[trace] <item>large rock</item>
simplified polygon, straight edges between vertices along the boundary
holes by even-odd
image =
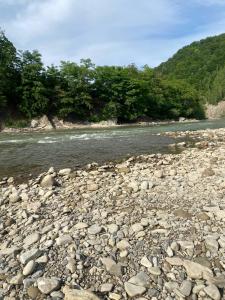
[[[64,300],[100,300],[100,298],[99,298],[91,292],[83,290],[70,289],[69,287],[64,287],[63,290],[63,292],[65,296]]]

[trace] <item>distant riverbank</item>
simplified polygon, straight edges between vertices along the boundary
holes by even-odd
[[[70,129],[68,130],[77,129],[91,129],[112,128],[116,127],[120,128],[121,127],[151,126],[173,124],[179,123],[183,123],[198,122],[198,120],[194,119],[189,119],[181,118],[178,120],[168,120],[160,121],[162,120],[143,121],[139,121],[131,123],[117,123],[117,120],[112,120],[97,122],[69,122],[61,120],[54,118],[51,120],[46,116],[40,117],[42,118],[32,120],[29,126],[25,127],[8,126],[4,126],[0,132],[7,133],[33,132],[37,132],[55,130],[63,130]]]

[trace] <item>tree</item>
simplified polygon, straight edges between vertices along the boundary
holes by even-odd
[[[20,89],[21,97],[20,110],[25,116],[29,118],[39,116],[48,112],[49,102],[47,97],[47,93],[46,89],[44,85],[45,76],[45,72],[41,58],[41,54],[36,50],[32,52],[26,51],[22,52],[21,59],[21,85]]]
[[[62,87],[63,91],[59,100],[58,107],[58,112],[61,117],[67,117],[71,115],[78,118],[83,118],[88,117],[93,106],[92,100],[91,93],[92,84],[94,79],[94,66],[89,59],[85,60],[81,60],[79,65],[75,63],[69,62],[62,62],[60,67],[60,71],[62,82]]]
[[[17,87],[19,83],[18,58],[16,49],[12,43],[7,39],[3,31],[0,31],[0,109],[8,107],[14,108],[17,104]]]

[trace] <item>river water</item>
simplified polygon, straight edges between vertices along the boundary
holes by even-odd
[[[5,176],[26,177],[30,174],[35,175],[47,170],[53,165],[56,169],[69,167],[74,168],[92,162],[103,163],[112,160],[119,160],[130,155],[157,153],[166,153],[170,152],[168,145],[174,143],[174,139],[162,136],[158,136],[155,134],[170,131],[178,131],[194,130],[212,128],[220,128],[225,127],[225,121],[224,119],[209,121],[203,121],[192,123],[176,123],[167,125],[128,127],[122,127],[103,129],[83,129],[56,131],[36,133],[0,133],[0,178]]]

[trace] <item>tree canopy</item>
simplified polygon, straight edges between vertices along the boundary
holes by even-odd
[[[225,85],[224,86],[225,81],[224,77],[225,73],[224,69],[225,67],[225,34],[221,34],[221,35],[210,37],[194,43],[181,49],[170,59],[166,62],[162,64],[154,71],[165,78],[170,79],[182,80],[188,83],[197,90],[198,90],[205,102],[215,103],[224,99]]]
[[[64,61],[58,66],[44,66],[41,55],[37,50],[31,51],[17,51],[13,44],[6,37],[2,31],[0,37],[0,113],[7,115],[19,115],[27,120],[45,114],[51,117],[56,116],[66,119],[92,121],[98,121],[116,118],[121,122],[131,122],[143,117],[154,119],[164,119],[184,117],[191,118],[200,118],[205,116],[201,102],[201,96],[197,85],[192,84],[191,80],[185,80],[180,76],[166,76],[170,73],[161,71],[166,68],[162,66],[156,71],[146,65],[141,69],[133,64],[126,66],[95,66],[90,59],[81,59],[79,63]],[[219,97],[216,91],[222,80],[225,70],[221,69],[216,75],[211,91],[211,97]],[[220,88],[220,96],[224,95],[224,89]]]

